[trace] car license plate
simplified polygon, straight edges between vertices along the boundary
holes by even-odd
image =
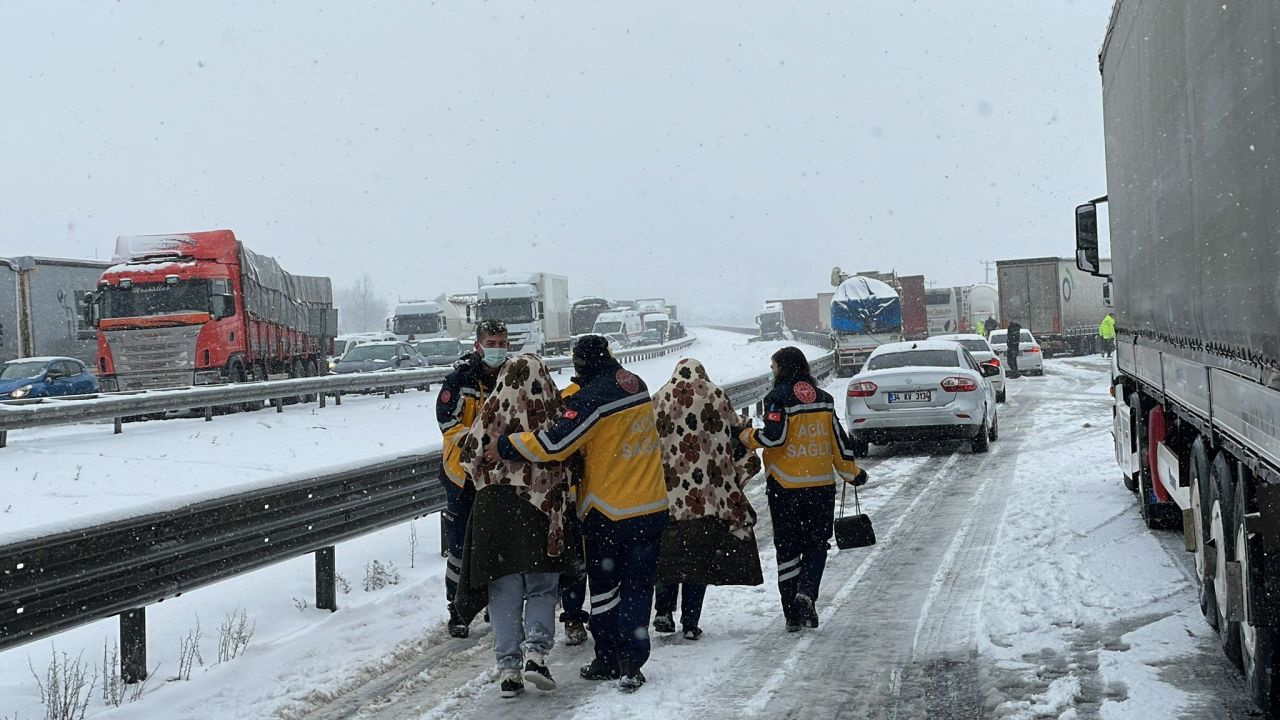
[[[927,390],[923,391],[895,392],[888,393],[888,402],[891,404],[898,403],[921,402],[927,402],[931,400],[931,391]]]

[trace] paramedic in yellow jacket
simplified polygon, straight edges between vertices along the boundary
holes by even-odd
[[[437,420],[443,436],[443,455],[440,481],[446,492],[446,508],[442,514],[443,530],[448,550],[445,579],[449,613],[448,631],[454,637],[468,637],[468,625],[452,605],[461,569],[461,555],[476,490],[461,461],[461,443],[465,433],[472,425],[508,357],[507,328],[501,321],[485,320],[477,325],[474,352],[464,356],[446,378],[437,396],[436,407]]]
[[[773,523],[779,588],[787,632],[798,632],[802,626],[818,627],[816,603],[825,566],[829,540],[833,533],[834,498],[837,479],[857,485],[866,483],[866,473],[855,464],[853,449],[836,416],[833,397],[818,387],[804,354],[796,347],[785,347],[772,356],[775,385],[764,401],[764,426],[760,429],[747,428],[739,438],[749,450],[763,449],[763,464],[767,479],[767,498]]]
[[[644,382],[613,359],[604,336],[586,335],[579,340],[573,352],[575,374],[580,380],[580,390],[569,398],[560,420],[548,430],[510,434],[485,450],[488,457],[535,462],[563,461],[578,451],[583,456],[584,472],[576,502],[585,541],[590,592],[590,627],[595,644],[595,659],[579,671],[588,680],[620,679],[620,688],[628,693],[637,689],[646,681],[641,669],[651,653],[648,633],[661,537],[668,519],[667,498],[659,440],[651,398]]]

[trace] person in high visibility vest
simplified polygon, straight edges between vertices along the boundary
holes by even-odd
[[[1110,358],[1114,349],[1114,343],[1116,335],[1115,324],[1115,319],[1112,313],[1108,313],[1099,326],[1099,335],[1102,341],[1102,353],[1103,357]]]

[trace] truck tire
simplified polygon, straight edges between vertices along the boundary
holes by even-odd
[[[1197,437],[1191,447],[1188,465],[1191,507],[1196,538],[1195,561],[1196,574],[1200,584],[1199,591],[1199,598],[1202,614],[1210,625],[1216,628],[1218,620],[1218,611],[1214,589],[1214,578],[1207,574],[1207,552],[1212,552],[1208,509],[1212,505],[1210,495],[1210,476],[1208,454],[1205,449],[1203,438]]]
[[[971,447],[971,451],[976,454],[980,454],[988,452],[990,448],[990,425],[985,415],[983,421],[977,433],[970,441]]]
[[[1226,573],[1227,563],[1235,559],[1234,535],[1235,521],[1235,479],[1232,465],[1223,452],[1216,452],[1210,463],[1210,491],[1209,495],[1210,533],[1216,555],[1216,568],[1214,583],[1219,640],[1225,655],[1239,668],[1241,667],[1240,634],[1239,623],[1227,619]]]
[[[1241,660],[1247,690],[1256,704],[1269,715],[1273,708],[1280,709],[1280,684],[1276,675],[1280,670],[1276,663],[1280,638],[1277,628],[1269,626],[1253,626],[1243,621],[1238,623]],[[1233,517],[1234,530],[1233,535],[1236,554],[1241,563],[1243,596],[1247,604],[1250,596],[1250,567],[1259,565],[1264,562],[1261,545],[1250,546],[1244,524],[1244,519],[1248,512],[1247,483],[1243,477],[1237,479]]]

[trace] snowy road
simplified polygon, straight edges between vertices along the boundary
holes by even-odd
[[[712,589],[704,619],[707,635],[698,644],[660,636],[647,672],[651,683],[634,697],[576,679],[576,668],[590,659],[588,648],[559,648],[551,669],[563,684],[552,696],[533,693],[521,701],[534,717],[857,718],[1230,718],[1251,716],[1238,680],[1197,615],[1179,537],[1147,534],[1109,466],[1105,375],[1096,361],[1059,362],[1056,373],[1015,383],[1001,417],[1001,438],[987,455],[971,455],[964,443],[878,447],[866,464],[874,480],[867,494],[880,541],[874,548],[832,553],[820,603],[821,628],[795,636],[784,633],[773,587]],[[433,645],[416,660],[300,716],[320,718],[508,718],[514,706],[494,692],[488,634],[481,633],[444,658]],[[767,578],[775,571],[766,512],[759,533]],[[763,505],[758,485],[752,501]]]
[[[111,711],[91,707],[91,716],[153,719],[183,717],[360,719],[541,717],[546,718],[837,718],[935,719],[1008,718],[1199,720],[1255,717],[1237,674],[1218,650],[1216,637],[1200,616],[1186,553],[1177,534],[1151,534],[1144,527],[1112,461],[1105,365],[1096,359],[1051,360],[1046,377],[1012,381],[1009,404],[1001,406],[1000,437],[987,455],[973,455],[963,443],[875,447],[865,464],[872,479],[863,497],[880,539],[876,547],[831,553],[819,606],[821,628],[786,634],[777,601],[772,535],[760,482],[750,492],[762,519],[758,529],[766,585],[753,588],[712,588],[707,595],[701,642],[656,636],[646,686],[633,696],[577,679],[577,668],[591,658],[590,646],[555,648],[551,668],[561,687],[553,694],[530,691],[517,702],[499,700],[493,681],[491,635],[479,621],[468,640],[448,639],[443,630],[442,572],[433,522],[421,523],[416,567],[408,568],[404,527],[385,531],[339,547],[339,570],[357,584],[367,559],[396,559],[404,576],[398,586],[340,595],[341,611],[331,614],[291,605],[310,593],[311,563],[304,558],[199,591],[152,608],[152,651],[167,678],[179,637],[201,616],[208,631],[220,613],[243,604],[258,622],[258,635],[244,658],[197,669],[190,682],[158,682],[140,701]],[[27,698],[22,717],[37,716],[25,663],[14,651],[0,656],[0,695]],[[94,652],[113,625],[104,622],[57,638],[59,650]],[[833,381],[826,389],[841,397],[845,381]],[[732,352],[723,353],[719,366],[730,373]],[[46,648],[30,648],[37,669]]]

